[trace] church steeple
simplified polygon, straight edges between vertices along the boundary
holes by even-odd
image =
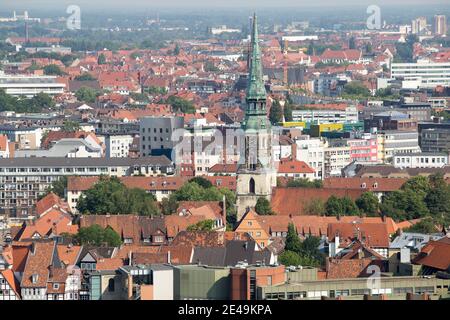
[[[250,65],[248,85],[246,94],[247,104],[249,104],[254,101],[266,100],[266,92],[264,84],[261,60],[261,53],[259,45],[257,18],[258,17],[254,13],[253,19],[253,23],[251,40],[252,44],[251,47],[252,51],[251,52]],[[265,104],[259,107],[264,107],[264,110],[257,110],[260,111],[265,111]]]

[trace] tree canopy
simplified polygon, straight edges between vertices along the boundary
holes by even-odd
[[[103,228],[100,226],[96,224],[87,227],[81,227],[74,239],[81,245],[109,246],[116,247],[121,245],[122,243],[120,235],[111,228],[109,227]]]
[[[260,215],[273,215],[274,213],[271,207],[270,201],[268,199],[264,198],[258,198],[257,202],[255,206],[255,211]]]
[[[134,188],[128,188],[116,177],[111,177],[101,176],[99,181],[92,187],[82,193],[77,205],[77,210],[83,214],[125,214],[152,215],[158,215],[159,211],[154,196],[142,189]]]
[[[172,109],[176,112],[180,112],[190,114],[195,113],[195,107],[193,103],[192,102],[176,96],[170,96],[166,101],[166,103],[171,105]]]

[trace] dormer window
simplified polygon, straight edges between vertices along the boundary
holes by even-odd
[[[361,188],[364,188],[362,189],[366,188],[366,183],[362,183],[361,186]]]
[[[35,284],[38,282],[39,276],[38,274],[32,274],[31,279],[32,283]]]
[[[373,188],[376,188],[374,189],[378,188],[378,184],[376,181],[373,186]]]

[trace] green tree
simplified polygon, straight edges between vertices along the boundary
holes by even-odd
[[[366,97],[370,96],[370,92],[368,88],[363,85],[360,81],[351,81],[344,86],[344,94],[351,96],[357,96]]]
[[[364,213],[369,216],[377,216],[379,211],[379,200],[377,196],[372,192],[364,192],[355,202],[357,206],[362,213]]]
[[[45,66],[43,70],[45,75],[52,75],[61,76],[65,74],[60,68],[59,66],[54,64],[50,64],[50,65]]]
[[[437,173],[429,176],[430,188],[428,194],[425,196],[424,201],[432,216],[444,218],[444,220],[450,220],[450,186],[446,182],[442,173]]]
[[[64,121],[62,128],[60,129],[65,132],[75,132],[80,130],[80,125],[78,122],[69,120],[68,120]]]
[[[196,183],[203,188],[211,188],[213,185],[210,181],[203,177],[197,176],[199,177],[195,177],[189,180],[189,182],[193,182]]]
[[[76,98],[80,101],[87,103],[95,103],[97,98],[100,94],[100,92],[92,88],[88,87],[82,87],[76,91],[75,94]]]
[[[209,220],[204,220],[197,223],[193,225],[188,226],[187,231],[210,231],[214,230],[214,226],[215,224],[214,220],[208,219]]]
[[[96,224],[86,227],[81,227],[78,232],[78,234],[74,237],[79,244],[84,245],[107,246],[111,246],[115,247],[120,246],[122,242],[119,234],[116,233],[112,228],[108,227],[104,229],[100,226]]]
[[[178,203],[176,199],[176,195],[175,194],[171,194],[169,197],[165,198],[162,199],[161,204],[161,210],[164,215],[170,215],[176,212],[178,208]]]
[[[344,212],[342,213],[345,215],[354,216],[359,214],[359,212],[358,208],[355,203],[351,198],[347,197],[340,198]]]
[[[86,72],[82,74],[76,77],[75,76],[75,80],[80,81],[93,81],[97,79],[94,77],[89,73]]]
[[[325,204],[323,200],[315,198],[316,199],[313,199],[309,200],[305,206],[304,211],[306,215],[320,215],[318,216],[324,215],[326,211],[325,208]]]
[[[301,248],[301,243],[294,224],[293,223],[289,223],[286,237],[285,250],[296,252],[299,252]]]
[[[178,44],[179,43],[176,43],[173,53],[176,57],[177,56],[180,54],[180,48]]]
[[[63,176],[57,180],[52,182],[52,183],[47,189],[45,194],[52,192],[61,198],[65,198],[65,194],[67,187],[67,183],[68,179],[67,176]]]
[[[422,198],[423,200],[430,190],[430,184],[428,178],[423,176],[415,176],[407,181],[401,188],[402,191],[415,193],[418,197]]]
[[[176,112],[180,112],[184,113],[191,114],[195,113],[195,108],[194,104],[190,101],[181,98],[176,96],[171,96],[167,99],[166,103],[171,105],[172,109]]]
[[[45,93],[41,92],[31,98],[30,103],[30,105],[37,109],[51,109],[55,107],[55,103],[52,97],[49,95]]]
[[[349,49],[356,49],[356,39],[353,35],[351,38],[350,36],[349,43]]]
[[[299,254],[293,251],[285,250],[287,251],[285,251],[279,255],[278,260],[280,264],[287,266],[297,266],[302,265],[302,260]]]
[[[260,215],[272,215],[274,214],[272,210],[271,205],[268,199],[261,197],[263,198],[258,198],[257,202],[255,206],[255,211]]]
[[[299,178],[297,179],[293,179],[288,181],[286,185],[287,187],[304,188],[321,188],[323,187],[323,183],[322,180],[314,180],[312,181],[308,179],[303,178]]]
[[[269,119],[272,124],[275,125],[281,122],[282,121],[283,113],[282,109],[278,100],[275,100],[272,105],[270,109],[269,115]]]
[[[292,107],[288,100],[285,102],[284,109],[284,117],[286,122],[290,122],[293,121],[292,111]]]
[[[100,65],[102,65],[106,64],[107,60],[106,62],[106,57],[102,52],[98,57],[97,63]]]
[[[406,229],[404,229],[404,232],[420,233],[429,234],[435,233],[439,232],[433,219],[429,218],[425,218],[420,221],[412,226]]]
[[[344,210],[342,203],[339,198],[333,195],[329,197],[325,204],[325,212],[327,216],[338,216],[343,214]]]
[[[142,189],[134,188],[126,188],[117,177],[109,177],[101,176],[99,181],[91,188],[83,192],[77,205],[77,210],[83,214],[127,214],[150,215],[158,215],[159,211],[154,196]]]

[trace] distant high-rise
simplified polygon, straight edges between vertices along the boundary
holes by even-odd
[[[412,19],[411,28],[411,33],[416,34],[421,34],[425,31],[427,26],[427,22],[425,17],[419,17],[413,20]]]
[[[435,18],[435,34],[438,35],[445,36],[447,32],[447,25],[446,16],[444,15],[436,15]]]

